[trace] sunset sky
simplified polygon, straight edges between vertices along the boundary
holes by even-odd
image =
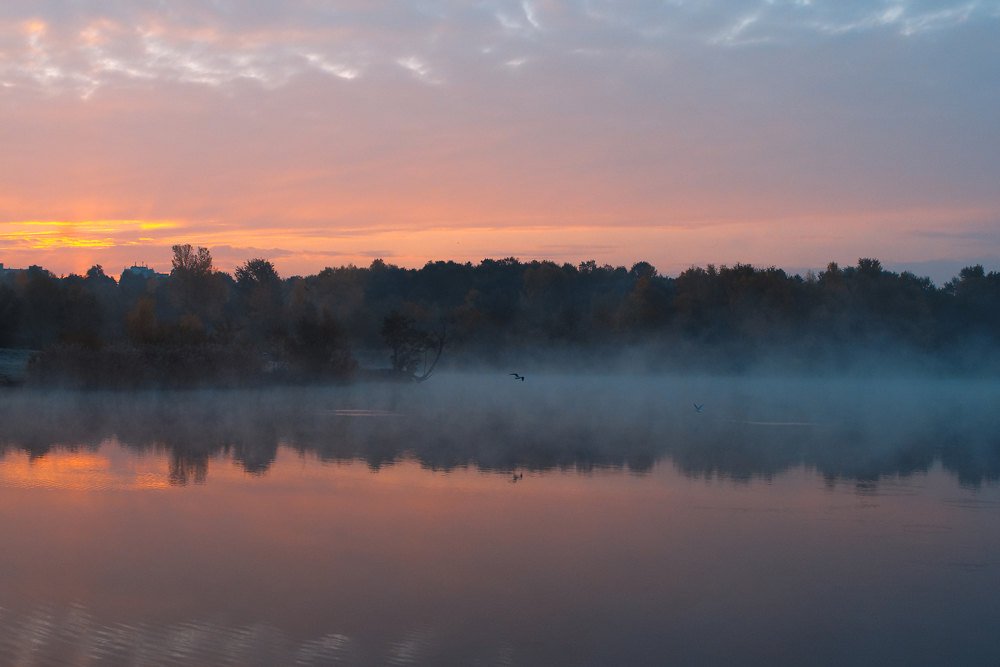
[[[57,273],[79,272],[98,262],[113,276],[135,261],[168,271],[172,243],[210,246],[218,267],[229,271],[248,257],[270,257],[283,275],[315,273],[327,265],[369,264],[374,257],[412,268],[438,258],[477,262],[487,256],[626,264],[645,259],[670,276],[693,264],[749,262],[800,271],[869,256],[942,282],[970,262],[1000,271],[1000,1],[710,0],[170,0],[5,0],[0,6],[0,257],[7,268],[40,264]]]

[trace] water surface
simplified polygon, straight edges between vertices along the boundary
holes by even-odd
[[[996,664],[1000,659],[1000,510],[997,387],[989,382],[886,380],[778,380],[671,378],[530,378],[521,387],[483,376],[444,377],[437,384],[213,393],[115,394],[4,393],[0,410],[0,665],[794,665]]]

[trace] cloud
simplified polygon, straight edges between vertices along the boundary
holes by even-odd
[[[750,3],[720,0],[655,3],[628,1],[545,2],[495,0],[472,6],[452,0],[404,3],[377,2],[334,5],[263,0],[246,3],[237,13],[226,3],[193,1],[171,3],[169,10],[153,0],[126,3],[84,2],[74,12],[60,6],[15,1],[0,8],[0,87],[31,87],[52,91],[71,91],[85,97],[101,87],[166,81],[215,87],[247,80],[273,88],[314,71],[346,82],[368,76],[391,76],[392,65],[402,65],[424,81],[435,81],[427,67],[429,60],[464,64],[475,50],[497,59],[494,65],[510,62],[509,49],[517,47],[524,58],[543,59],[547,54],[580,51],[631,54],[638,48],[666,55],[679,48],[747,46],[760,43],[783,44],[818,36],[882,30],[907,38],[971,23],[996,22],[1000,11],[998,0],[965,2],[900,0],[894,4],[822,0],[762,0]]]
[[[747,41],[742,37],[750,27],[760,19],[760,15],[754,14],[740,19],[732,26],[710,41],[713,43],[732,45],[749,43],[754,42],[767,41],[767,38],[758,38]]]
[[[530,25],[535,30],[541,30],[541,26],[536,15],[536,9],[526,0],[522,3],[522,7],[525,17]]]
[[[420,58],[416,56],[410,56],[396,61],[400,66],[409,71],[417,78],[428,83],[440,83],[441,81],[433,76],[429,65]]]
[[[933,229],[924,229],[914,230],[909,234],[919,238],[948,241],[967,242],[970,247],[980,247],[984,242],[994,246],[1000,246],[1000,219],[992,218],[988,222],[957,228],[950,228],[945,230]]]
[[[274,250],[283,267],[309,273],[326,261],[362,261],[372,252],[413,267],[431,259],[556,252],[571,262],[576,251],[624,265],[641,258],[665,267],[708,261],[745,261],[793,265],[871,255],[902,261],[970,255],[962,230],[997,220],[1000,136],[995,116],[1000,102],[1000,0],[664,0],[420,0],[240,0],[88,0],[54,4],[11,0],[0,4],[0,218],[0,250],[32,263],[72,254],[77,269],[116,248],[121,261],[159,261],[172,242]],[[157,230],[87,228],[92,220],[178,220],[176,227]],[[69,221],[45,229],[16,227],[23,220]],[[1000,253],[1000,240],[985,236],[983,253]]]

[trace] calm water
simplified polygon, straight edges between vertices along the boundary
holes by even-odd
[[[1000,422],[996,382],[533,377],[517,386],[495,377],[444,377],[423,385],[159,395],[0,393],[0,665],[994,665],[1000,663]]]

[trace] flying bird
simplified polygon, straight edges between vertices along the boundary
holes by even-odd
[[[694,404],[696,411],[700,413],[701,412],[703,407],[704,407],[704,403],[700,406],[696,404]]]
[[[516,373],[511,373],[510,375],[515,377],[516,380],[520,380],[523,382],[525,378],[522,376]]]

